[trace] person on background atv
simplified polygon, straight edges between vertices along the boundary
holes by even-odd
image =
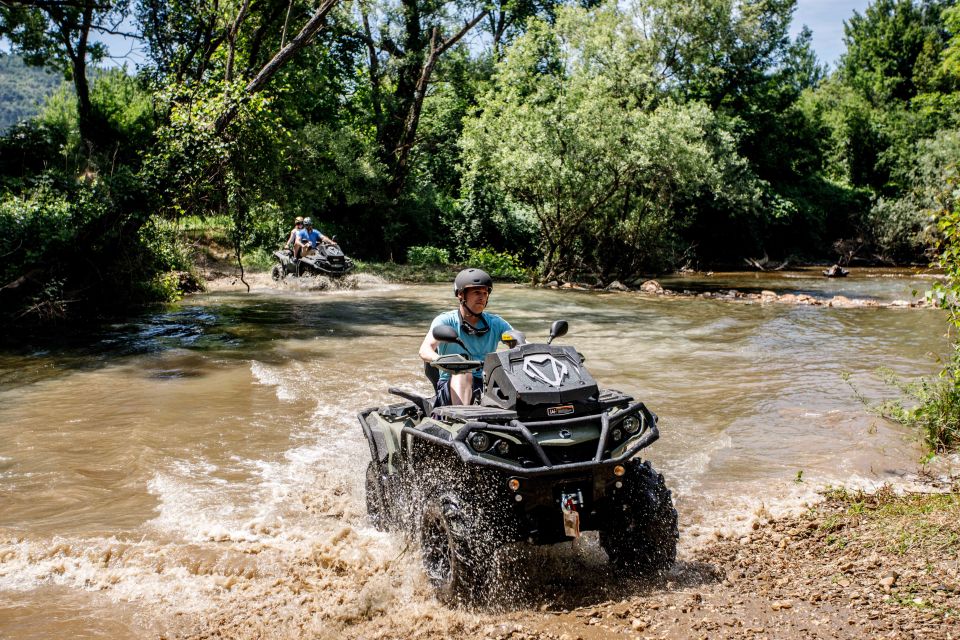
[[[319,243],[336,245],[336,242],[319,231],[314,229],[311,218],[307,217],[303,219],[304,228],[299,231],[295,246],[296,257],[300,258],[308,254],[311,250],[316,249]]]
[[[433,328],[443,323],[454,328],[470,353],[464,354],[468,359],[483,361],[487,353],[495,352],[504,332],[512,330],[512,326],[498,315],[485,312],[493,286],[492,278],[483,270],[470,268],[460,272],[455,279],[454,290],[459,302],[458,308],[438,315],[432,322],[419,350],[419,355],[425,362],[430,363],[441,355],[461,352],[461,348],[455,344],[441,343],[432,336]],[[469,405],[482,394],[482,369],[454,375],[441,370],[437,388],[437,406],[454,404]]]
[[[285,244],[285,248],[290,249],[294,249],[298,233],[303,227],[303,217],[298,215],[295,219],[295,223],[289,234],[287,241]],[[295,252],[295,257],[298,257]]]

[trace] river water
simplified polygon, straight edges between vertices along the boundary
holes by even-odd
[[[386,386],[428,390],[416,352],[431,317],[453,305],[449,285],[399,286],[364,278],[353,290],[256,287],[252,293],[207,293],[79,339],[0,352],[0,638],[285,637],[425,637],[468,633],[488,613],[445,610],[432,598],[415,549],[399,535],[375,532],[365,520],[362,476],[369,454],[355,415],[363,408],[391,401]],[[843,375],[869,400],[896,394],[875,372],[880,365],[907,379],[937,371],[935,356],[947,350],[943,313],[929,309],[819,307],[537,289],[497,284],[490,306],[533,339],[545,335],[552,319],[567,318],[572,329],[561,342],[576,345],[600,385],[620,389],[646,402],[661,418],[661,439],[646,452],[673,490],[681,521],[681,553],[717,531],[741,529],[759,515],[803,507],[826,484],[908,483],[918,471],[922,452],[912,432],[868,413]],[[931,283],[920,275],[875,272],[837,282],[802,274],[734,274],[663,281],[669,288],[738,287],[891,300],[908,298]],[[514,585],[512,608],[534,608],[570,580],[563,567],[577,565],[576,590],[601,592],[609,577],[594,538],[537,553],[541,572]]]

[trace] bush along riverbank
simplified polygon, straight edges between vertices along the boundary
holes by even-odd
[[[945,208],[937,213],[938,251],[934,265],[944,270],[944,279],[936,283],[928,298],[931,303],[946,311],[948,319],[947,329],[951,340],[951,352],[942,358],[943,366],[938,376],[904,383],[889,375],[889,380],[908,400],[894,399],[881,405],[877,411],[887,417],[917,430],[921,433],[932,457],[940,452],[954,451],[960,448],[960,205]],[[956,190],[956,180],[952,186]]]

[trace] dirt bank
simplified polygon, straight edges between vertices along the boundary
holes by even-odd
[[[960,485],[955,484],[950,492],[935,495],[913,494],[899,497],[885,489],[872,496],[835,491],[828,494],[825,501],[801,516],[777,520],[761,517],[751,532],[733,539],[718,538],[684,558],[664,580],[637,586],[637,593],[619,600],[558,610],[553,606],[535,614],[513,614],[507,623],[481,628],[479,637],[576,639],[589,640],[612,637],[647,638],[960,638]]]

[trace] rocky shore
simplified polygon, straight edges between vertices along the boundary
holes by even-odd
[[[770,290],[763,290],[759,293],[746,292],[735,289],[718,289],[714,291],[697,292],[690,290],[673,290],[665,288],[656,280],[647,280],[632,288],[618,281],[614,281],[608,285],[595,287],[577,283],[552,281],[542,285],[547,289],[599,290],[625,293],[632,292],[654,296],[699,298],[751,304],[759,303],[766,304],[772,303],[843,308],[855,308],[859,307],[872,308],[888,307],[897,308],[925,308],[931,305],[925,300],[904,300],[882,301],[864,298],[854,298],[838,295],[828,298],[820,298],[812,295],[787,293],[782,295]]]

